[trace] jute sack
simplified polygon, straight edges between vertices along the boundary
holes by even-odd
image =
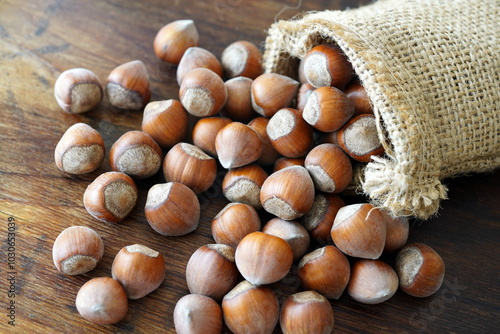
[[[365,7],[343,11],[328,11],[308,13],[300,19],[277,22],[270,27],[266,41],[264,57],[265,71],[297,76],[298,61],[313,47],[324,42],[335,42],[343,50],[368,93],[377,119],[379,136],[387,152],[383,157],[376,157],[360,171],[357,180],[360,189],[376,205],[387,208],[396,216],[408,215],[426,219],[437,213],[441,200],[447,198],[447,187],[440,182],[445,178],[476,172],[490,171],[500,165],[500,24],[500,0],[381,0]]]

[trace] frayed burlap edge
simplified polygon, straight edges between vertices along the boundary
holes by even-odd
[[[451,158],[439,142],[442,130],[439,122],[429,121],[428,117],[439,118],[439,110],[434,115],[433,105],[415,106],[415,101],[407,96],[418,92],[408,91],[401,74],[391,68],[393,61],[387,58],[387,48],[370,38],[370,29],[374,29],[372,35],[383,34],[373,22],[390,21],[396,7],[402,8],[401,1],[378,1],[361,9],[349,11],[330,11],[311,13],[299,20],[277,22],[269,28],[264,56],[266,72],[276,72],[296,77],[297,69],[297,58],[301,60],[312,47],[325,42],[333,42],[339,45],[351,62],[371,100],[379,129],[379,136],[386,150],[385,157],[376,157],[363,168],[357,168],[355,179],[359,184],[358,189],[369,197],[374,204],[387,209],[395,216],[411,216],[426,219],[436,214],[439,208],[440,201],[447,198],[447,188],[440,181],[445,178],[473,172],[486,172],[500,166],[499,125],[498,98],[498,87],[498,72],[498,67],[494,60],[489,68],[480,68],[483,72],[472,85],[481,85],[480,81],[490,75],[490,87],[476,89],[493,95],[480,110],[490,114],[493,120],[485,125],[493,132],[485,146],[461,156],[463,151],[452,152]],[[473,4],[462,1],[409,1],[406,10],[407,16],[424,14],[430,16],[429,22],[435,12],[439,20],[446,20],[459,14],[453,12],[453,5],[468,6]],[[495,22],[494,18],[499,9],[496,0],[485,0],[477,12],[465,10],[472,17],[462,17],[455,20],[465,20],[469,25],[476,24],[479,20]],[[499,34],[499,28],[492,23],[487,34],[493,34],[493,41],[486,41],[488,50],[494,48],[492,55],[498,54],[498,46],[494,46]],[[410,30],[402,30],[401,35],[408,35],[419,43],[418,34]],[[483,31],[474,31],[475,36],[467,36],[473,42]],[[456,119],[451,110],[445,110],[451,118]],[[465,112],[478,112],[465,107]],[[399,16],[398,26],[403,25]],[[446,91],[441,98],[447,98]],[[483,59],[474,59],[477,63]],[[414,16],[407,21],[415,20]]]

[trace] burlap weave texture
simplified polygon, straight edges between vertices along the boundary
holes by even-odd
[[[441,199],[447,198],[447,188],[441,182],[446,178],[476,172],[490,171],[500,166],[500,26],[498,22],[500,15],[500,0],[381,0],[363,8],[341,11],[326,11],[309,13],[300,19],[276,22],[269,28],[264,57],[266,72],[275,72],[296,76],[298,62],[312,47],[325,42],[336,42],[348,57],[370,98],[379,127],[379,136],[386,150],[384,157],[376,157],[360,172],[360,188],[377,205],[387,208],[396,216],[409,215],[425,219],[437,213]]]

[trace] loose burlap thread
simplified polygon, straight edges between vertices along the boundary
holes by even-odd
[[[381,0],[357,9],[308,13],[300,19],[277,22],[270,27],[266,41],[264,57],[265,71],[297,76],[298,63],[312,47],[325,42],[335,42],[345,53],[368,94],[377,120],[379,137],[387,151],[384,156],[376,157],[358,172],[359,189],[376,205],[387,209],[395,216],[414,216],[424,220],[436,214],[442,200],[447,198],[447,187],[441,183],[443,179],[475,172],[491,171],[500,166],[500,68],[499,64],[500,0]]]

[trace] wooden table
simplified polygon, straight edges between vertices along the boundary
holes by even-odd
[[[143,211],[147,190],[155,183],[164,182],[161,175],[138,182],[140,197],[137,207],[122,224],[100,224],[88,214],[82,204],[82,195],[88,184],[99,174],[110,169],[107,161],[99,171],[83,176],[69,177],[59,172],[55,165],[53,155],[56,143],[67,128],[77,122],[89,123],[104,136],[107,150],[124,131],[140,128],[142,113],[114,111],[105,100],[97,110],[85,114],[73,115],[62,112],[53,98],[53,85],[58,75],[67,68],[80,67],[92,69],[103,81],[116,65],[139,58],[146,64],[152,80],[152,100],[178,98],[178,87],[175,81],[175,68],[159,61],[153,53],[152,42],[157,30],[170,21],[187,18],[194,19],[200,32],[200,45],[219,56],[225,46],[242,38],[262,46],[268,26],[278,18],[287,19],[303,11],[353,7],[369,1],[251,1],[235,0],[187,1],[154,1],[144,2],[127,0],[83,1],[69,0],[3,0],[0,4],[0,114],[0,216],[1,236],[0,333],[174,333],[172,314],[176,301],[188,292],[184,277],[185,265],[193,251],[212,240],[209,225],[211,219],[227,203],[217,185],[202,196],[202,216],[200,226],[195,232],[183,237],[161,237],[148,226]],[[412,222],[410,240],[428,244],[441,254],[448,268],[442,289],[430,298],[418,299],[399,292],[388,302],[372,306],[359,304],[346,295],[332,303],[336,313],[336,333],[496,333],[500,325],[499,250],[500,214],[498,195],[500,187],[500,170],[490,174],[474,175],[445,181],[449,188],[449,200],[443,202],[437,218],[424,222]],[[129,315],[115,326],[98,326],[85,321],[76,310],[74,300],[80,286],[92,277],[110,276],[111,262],[121,247],[134,243],[143,243],[163,253],[166,258],[166,279],[160,288],[149,296],[130,302]],[[92,226],[103,238],[106,246],[103,260],[93,272],[73,277],[62,275],[53,266],[51,253],[52,245],[59,232],[72,225]],[[280,300],[300,289],[297,279],[292,273],[274,287]],[[15,234],[15,243],[10,250],[7,242],[9,227]],[[7,324],[13,319],[15,326]]]

